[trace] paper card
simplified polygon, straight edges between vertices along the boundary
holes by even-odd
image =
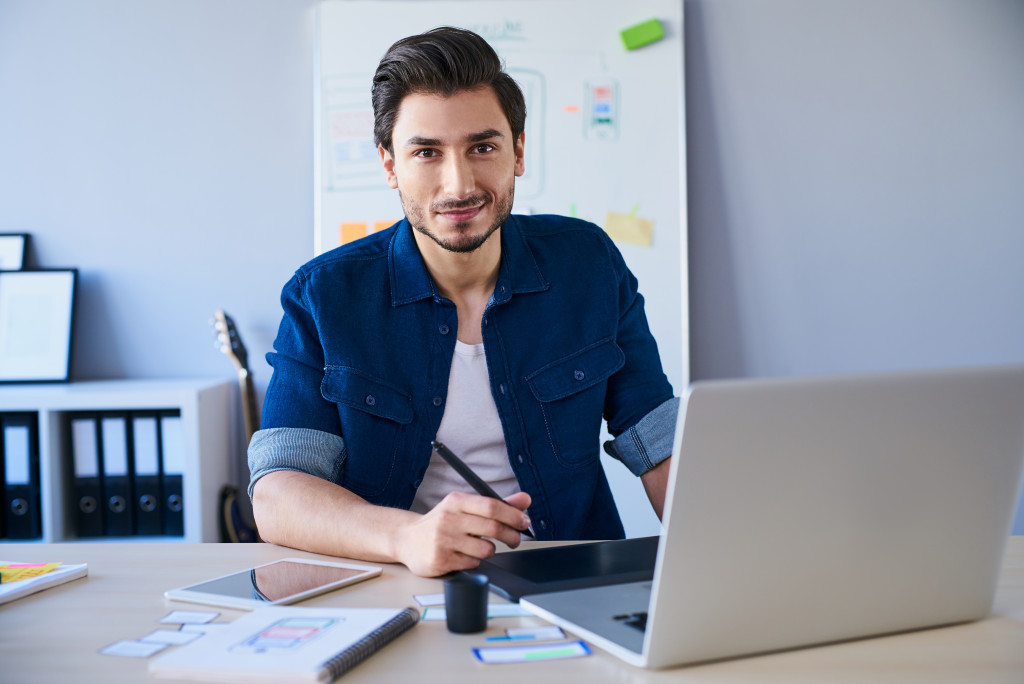
[[[189,643],[202,636],[202,633],[192,632],[185,632],[177,630],[167,630],[161,629],[144,636],[139,640],[148,643],[158,643],[179,645]]]
[[[210,622],[218,617],[221,614],[217,612],[195,611],[174,610],[159,620],[160,623],[171,624],[205,624]]]
[[[428,594],[414,595],[414,599],[422,606],[440,606],[445,604],[445,597],[443,593],[437,594]]]
[[[486,637],[487,641],[548,640],[556,640],[567,638],[562,629],[556,626],[547,626],[545,627],[525,627],[507,628],[505,636],[494,636]]]
[[[488,605],[488,618],[519,617],[531,617],[533,613],[530,613],[517,604],[511,603],[492,603]],[[427,621],[442,621],[446,620],[446,609],[442,607],[427,607],[422,616],[422,620]]]
[[[99,651],[101,654],[125,657],[143,658],[147,658],[165,649],[169,645],[165,643],[146,642],[126,640],[122,640],[103,648]]]
[[[473,653],[480,662],[488,664],[496,664],[526,662],[571,658],[586,656],[592,653],[588,646],[582,641],[555,644],[499,647],[474,648]]]

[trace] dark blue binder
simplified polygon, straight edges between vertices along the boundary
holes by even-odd
[[[3,532],[7,539],[36,539],[42,537],[42,524],[40,491],[38,418],[37,414],[30,413],[6,413],[0,416],[0,460],[3,464],[4,481],[3,488]]]

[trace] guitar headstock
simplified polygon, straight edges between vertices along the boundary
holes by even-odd
[[[220,351],[230,358],[238,370],[248,373],[247,351],[242,341],[235,324],[231,317],[219,308],[215,314],[215,318],[213,323],[216,333]]]

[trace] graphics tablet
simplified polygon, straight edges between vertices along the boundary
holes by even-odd
[[[596,586],[651,580],[653,576],[659,540],[658,536],[569,545],[498,553],[480,564],[477,571],[488,576],[492,591],[512,601],[517,601],[523,596]]]
[[[264,606],[289,604],[380,575],[382,571],[381,567],[310,559],[286,558],[231,574],[165,592],[165,597],[169,599],[248,609]]]

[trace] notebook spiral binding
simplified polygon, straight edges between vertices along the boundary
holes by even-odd
[[[331,680],[336,679],[366,659],[402,633],[415,625],[419,620],[419,612],[411,607],[406,609],[367,635],[338,655],[325,662],[323,667],[329,674]]]

